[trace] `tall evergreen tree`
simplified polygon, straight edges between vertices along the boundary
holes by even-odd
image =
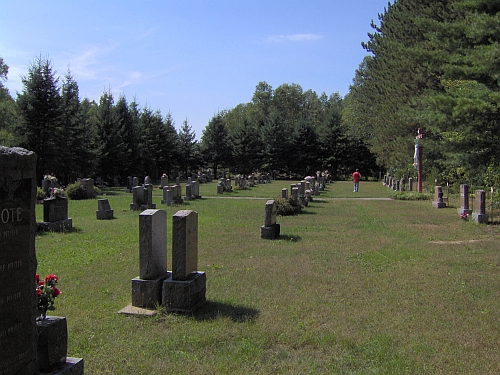
[[[188,119],[185,119],[181,128],[178,133],[179,142],[180,158],[180,165],[185,176],[187,177],[189,174],[190,168],[195,167],[198,159],[198,154],[197,143],[195,139],[196,135],[192,128],[188,123]]]
[[[21,116],[21,122],[15,130],[19,137],[21,146],[37,153],[37,180],[40,181],[45,173],[63,174],[64,170],[63,165],[65,153],[65,139],[63,135],[61,97],[58,84],[58,79],[54,73],[50,59],[39,56],[35,59],[28,69],[28,74],[22,77],[23,89],[16,102]]]
[[[250,120],[245,117],[239,121],[230,137],[232,145],[232,160],[235,173],[247,175],[255,171],[261,170],[263,162],[263,155],[264,145],[260,137],[258,128],[250,122]]]
[[[99,163],[99,169],[102,178],[111,182],[116,177],[122,178],[125,171],[123,167],[123,163],[127,150],[127,146],[124,142],[124,131],[123,126],[114,108],[114,99],[112,94],[109,90],[101,95],[96,115],[96,122],[97,132],[100,144],[99,149],[100,156]]]
[[[200,144],[200,149],[204,163],[204,165],[211,166],[214,172],[214,176],[217,176],[218,166],[225,167],[229,166],[231,155],[231,151],[228,134],[224,121],[224,113],[220,112],[213,116],[209,123],[205,128],[202,133]]]

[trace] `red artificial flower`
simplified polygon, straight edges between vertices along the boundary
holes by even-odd
[[[41,280],[38,282],[38,286],[41,287],[45,286],[44,285],[44,281],[42,280]]]
[[[58,281],[58,277],[57,276],[53,274],[50,274],[46,276],[45,280],[46,282],[51,281],[56,281],[56,282]]]
[[[40,280],[40,275],[38,274],[35,275],[35,280],[37,283],[37,285]]]
[[[37,288],[36,291],[36,296],[39,297],[42,295],[42,290]]]
[[[56,297],[61,294],[61,292],[58,288],[54,286],[53,289],[52,296],[55,297]]]

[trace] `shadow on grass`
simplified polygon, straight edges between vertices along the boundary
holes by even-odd
[[[316,215],[317,213],[313,211],[311,211],[307,210],[313,207],[305,207],[305,208],[301,210],[298,214],[299,215]]]
[[[203,307],[194,314],[194,318],[199,321],[211,321],[219,318],[228,317],[235,323],[253,321],[259,316],[259,311],[253,308],[242,306],[234,305],[226,303],[207,300]]]
[[[302,240],[301,236],[297,235],[286,235],[280,234],[277,240],[283,240],[293,242],[298,242]]]

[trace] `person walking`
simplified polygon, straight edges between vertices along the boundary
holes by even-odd
[[[359,188],[359,182],[361,178],[361,174],[360,174],[358,169],[356,169],[354,173],[352,175],[352,179],[354,183],[354,191],[352,192],[358,192]]]

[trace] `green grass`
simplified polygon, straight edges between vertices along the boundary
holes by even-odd
[[[99,222],[95,216],[97,201],[69,201],[69,212],[75,230],[70,233],[49,233],[37,236],[36,242],[39,273],[57,273],[63,294],[57,299],[55,315],[67,316],[70,336],[68,355],[85,359],[86,374],[298,374],[497,374],[500,368],[500,276],[498,225],[480,225],[460,220],[455,208],[434,209],[429,201],[358,200],[333,198],[388,197],[390,192],[380,183],[362,182],[359,193],[353,193],[351,182],[335,182],[298,216],[277,217],[281,228],[281,238],[273,241],[259,239],[264,219],[264,200],[279,196],[283,187],[290,187],[290,182],[278,182],[223,194],[222,197],[249,197],[262,199],[224,199],[216,195],[216,183],[201,185],[203,199],[168,207],[160,205],[161,191],[155,188],[154,203],[167,211],[168,257],[171,261],[171,217],[178,209],[192,209],[199,213],[199,270],[207,273],[207,304],[193,316],[164,314],[149,318],[116,314],[131,301],[131,279],[138,275],[138,212],[128,210],[133,197],[121,188],[104,190],[117,219]],[[37,219],[42,220],[42,206],[37,206]]]

